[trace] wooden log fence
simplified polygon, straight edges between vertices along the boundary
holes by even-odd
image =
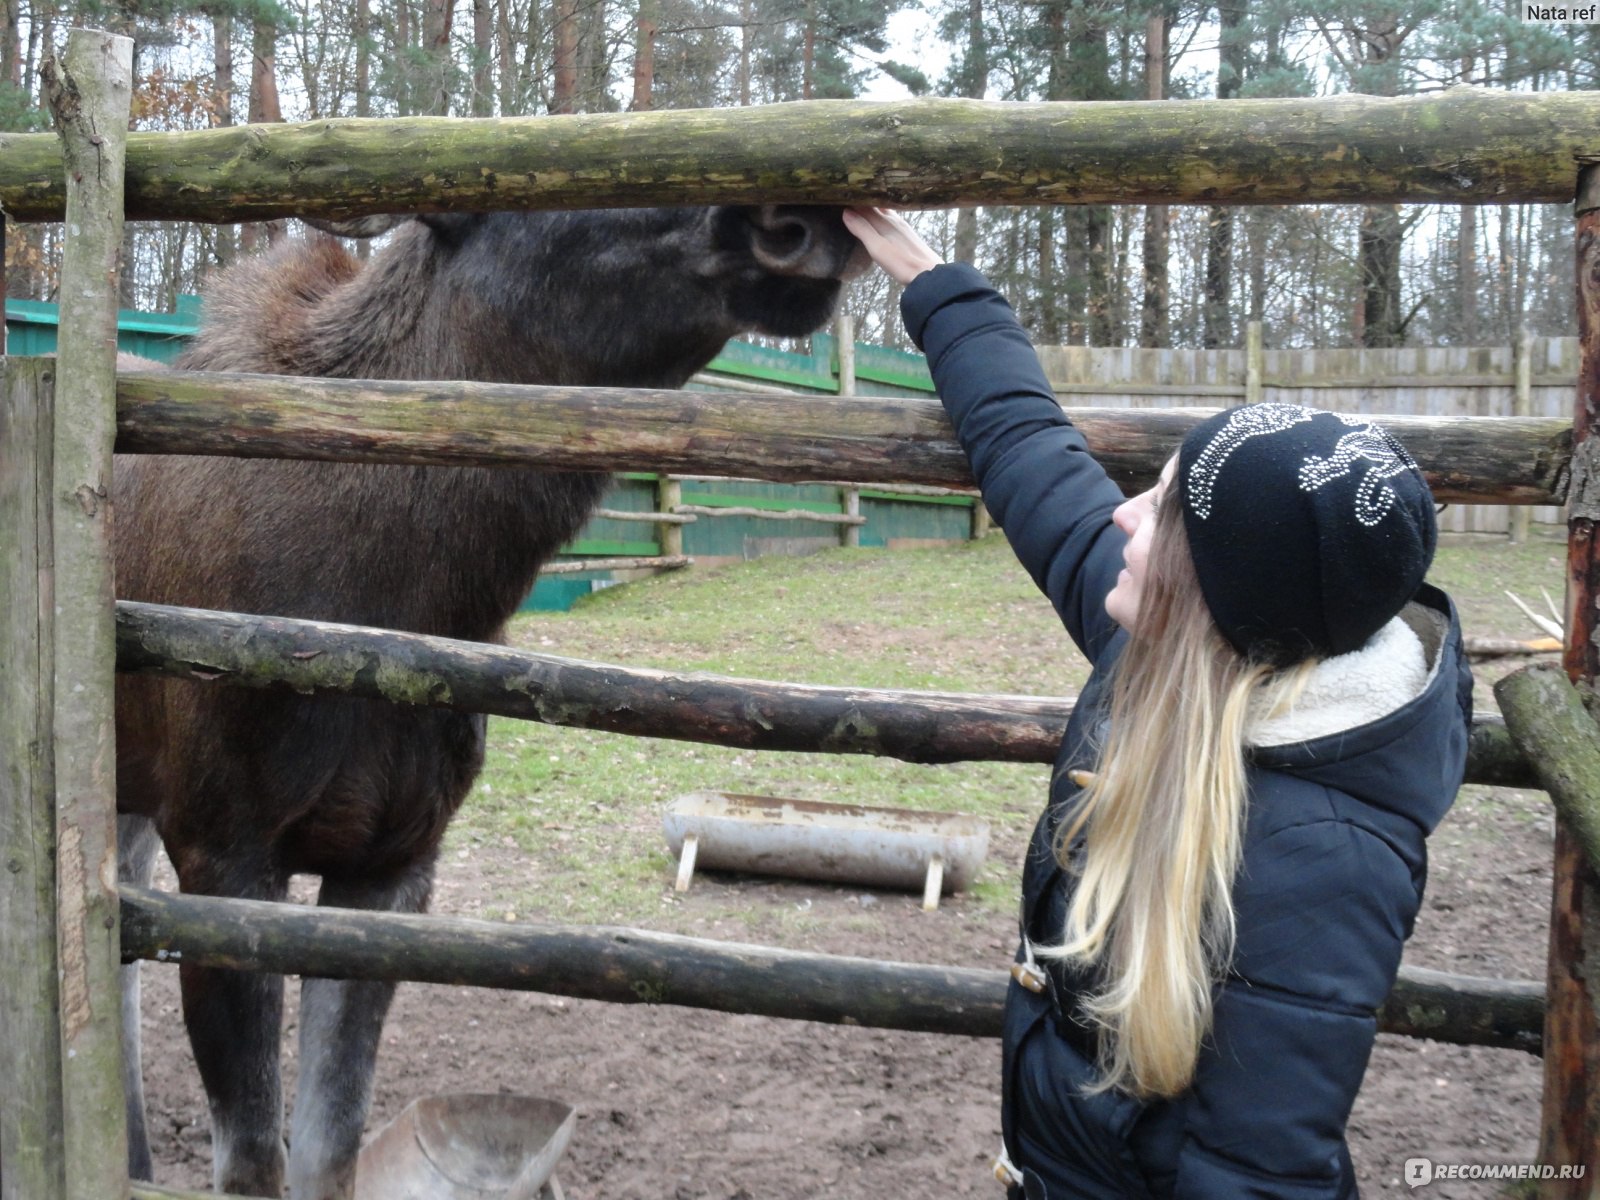
[[[998,1037],[1008,972],[807,953],[616,927],[507,923],[205,898],[123,887],[123,956],[243,970],[529,990],[618,1003],[664,1004],[828,1023],[980,1037]],[[1489,980],[1405,967],[1379,1018],[1383,1030],[1444,1041],[1506,1047],[1538,1053],[1544,990],[1533,982]]]
[[[854,526],[865,525],[866,519],[858,514],[823,512],[799,509],[772,510],[739,506],[712,506],[680,504],[673,509],[673,513],[707,517],[732,518],[758,518],[766,520],[793,521],[805,521],[826,524]]]
[[[8,363],[0,412],[0,573],[0,823],[4,833],[5,881],[0,887],[0,1023],[6,1031],[5,1103],[0,1106],[0,1143],[6,1155],[0,1190],[7,1200],[95,1200],[127,1190],[127,1155],[118,988],[118,920],[112,742],[113,632],[109,517],[118,251],[122,232],[122,160],[131,94],[131,41],[106,34],[74,30],[62,61],[47,64],[44,83],[58,132],[49,136],[70,180],[65,199],[74,231],[64,254],[59,363]]]
[[[732,110],[689,110],[535,118],[346,120],[129,135],[126,212],[129,219],[257,221],[293,216],[345,217],[374,213],[652,205],[661,203],[1128,204],[1522,203],[1571,201],[1578,156],[1592,152],[1600,117],[1600,95],[1586,91],[1525,93],[1457,87],[1431,95],[1393,99],[1352,95],[1298,99],[1142,102],[1001,103],[956,99],[897,102],[815,101]],[[20,221],[59,220],[65,208],[59,148],[44,134],[0,134],[0,206]]]
[[[476,712],[607,732],[699,742],[741,749],[877,755],[926,765],[962,761],[1053,762],[1073,706],[1072,699],[804,685],[604,664],[498,646],[340,624],[126,602],[117,603],[117,669],[258,688],[283,688],[306,694],[340,694]],[[1538,786],[1536,775],[1496,720],[1480,717],[1474,722],[1467,769],[1468,782],[1524,787]]]
[[[1510,203],[1569,200],[1600,123],[1600,94],[1449,91],[1428,97],[1029,105],[934,99],[887,106],[823,101],[738,112],[673,112],[518,120],[317,121],[298,125],[126,136],[124,116],[97,111],[91,74],[125,105],[124,41],[74,32],[77,53],[92,45],[117,63],[67,68],[53,106],[64,137],[0,133],[0,211],[15,220],[61,220],[85,179],[111,218],[73,215],[64,296],[85,316],[63,345],[58,417],[51,418],[49,367],[9,361],[0,413],[0,535],[10,540],[0,572],[0,662],[34,665],[0,673],[0,820],[6,833],[0,999],[9,1037],[30,1037],[28,1053],[8,1052],[0,1117],[5,1198],[128,1194],[113,990],[116,953],[263,970],[530,986],[532,972],[621,1001],[686,1003],[776,1015],[993,1035],[1004,978],[999,972],[842,960],[618,930],[529,930],[428,919],[111,890],[108,803],[111,624],[106,494],[112,434],[105,285],[117,272],[105,238],[121,218],[260,220],[284,216],[716,202],[1059,203]],[[641,391],[316,380],[131,373],[116,383],[114,429],[118,451],[680,472],[962,489],[972,483],[940,409],[929,401]],[[735,744],[762,724],[717,706],[757,703],[763,684],[637,672],[482,647],[419,647],[394,634],[224,614],[160,614],[118,608],[117,654],[130,669],[487,709],[476,698],[498,671],[523,671],[519,704],[541,719],[601,728],[655,721],[653,732]],[[1600,396],[1595,203],[1579,204],[1584,357],[1577,428],[1537,418],[1393,418],[1443,501],[1574,504],[1570,557],[1577,607],[1569,624],[1569,670],[1592,676],[1595,490],[1589,427]],[[1058,738],[1065,705],[1013,697],[935,698],[767,684],[782,732],[829,749],[945,762],[962,735],[1027,762],[1023,742]],[[1593,1067],[1594,1013],[1581,967],[1594,882],[1562,822],[1546,1039],[1545,1161],[1592,1162],[1600,1099]],[[1538,985],[1407,973],[1383,1012],[1385,1029],[1531,1050],[1546,999]],[[1143,488],[1203,411],[1080,411],[1073,414],[1119,484]],[[1527,787],[1534,772],[1503,727],[1480,720],[1472,731],[1473,778]],[[653,700],[648,718],[621,718],[602,686]],[[662,482],[663,514],[682,504],[676,481]],[[682,526],[653,514],[667,550]],[[54,1026],[11,1022],[23,1005]],[[516,939],[518,962],[484,949]],[[304,658],[307,637],[330,639]],[[1593,169],[1583,195],[1600,196]]]
[[[546,564],[541,570],[540,575],[578,574],[601,571],[642,569],[667,570],[681,569],[692,565],[694,559],[685,555],[651,555],[649,556],[601,557],[589,559],[577,559]]]
[[[676,525],[693,524],[697,519],[694,515],[665,512],[643,511],[626,511],[601,508],[593,514],[596,518],[629,522],[638,522],[665,525],[669,524]]]
[[[126,372],[118,375],[118,451],[448,465],[542,466],[565,470],[708,472],[784,483],[847,478],[858,482],[970,487],[974,481],[940,404],[928,399],[815,396],[804,401],[755,393],[709,393],[450,382],[361,381],[179,372]],[[1516,504],[1563,504],[1570,462],[1571,426],[1558,418],[1385,416],[1425,471],[1439,501]],[[1182,439],[1211,410],[1186,408],[1159,410],[1079,409],[1072,417],[1113,478],[1128,492],[1148,487]],[[682,504],[667,493],[663,484],[663,512]]]

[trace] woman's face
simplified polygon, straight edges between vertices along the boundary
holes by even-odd
[[[1129,538],[1124,551],[1125,568],[1120,572],[1115,587],[1105,598],[1105,607],[1109,615],[1122,627],[1132,632],[1139,612],[1151,544],[1156,525],[1156,514],[1165,498],[1175,472],[1177,460],[1175,455],[1166,463],[1156,484],[1150,489],[1128,499],[1114,511],[1113,522]]]

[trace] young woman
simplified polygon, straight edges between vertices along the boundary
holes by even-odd
[[[1125,501],[1057,403],[1026,337],[1006,303],[972,267],[944,264],[897,215],[867,208],[846,217],[874,260],[906,286],[901,312],[931,371],[991,512],[1095,669],[1074,710],[1024,868],[1021,943],[1006,1006],[1003,1048],[1003,1153],[997,1167],[1013,1198],[1341,1199],[1357,1195],[1344,1129],[1376,1035],[1375,1014],[1391,987],[1423,893],[1426,837],[1450,805],[1464,773],[1472,684],[1450,600],[1422,582],[1437,539],[1431,494],[1413,461],[1384,429],[1366,420],[1273,403],[1230,409],[1197,425],[1150,490]]]

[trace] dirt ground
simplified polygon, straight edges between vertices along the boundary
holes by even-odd
[[[403,984],[386,1030],[370,1127],[375,1130],[418,1095],[452,1091],[504,1090],[560,1099],[578,1109],[576,1133],[557,1174],[571,1200],[794,1200],[805,1198],[1000,1197],[988,1167],[999,1141],[997,1044],[986,1040],[892,1033],[643,1005],[619,1006],[549,996]],[[1404,1160],[1421,1154],[1440,1162],[1530,1162],[1536,1149],[1540,1060],[1519,1052],[1447,1046],[1381,1036],[1349,1133],[1365,1194],[1402,1194]],[[1468,789],[1432,843],[1432,881],[1409,963],[1500,977],[1542,978],[1553,826],[1542,794]],[[928,915],[912,896],[743,877],[703,875],[682,899],[663,877],[659,930],[727,937],[704,913],[725,910],[731,894],[765,915],[757,938],[742,928],[734,940],[760,940],[793,948],[962,965],[1001,967],[1012,950],[1012,921],[955,897]],[[204,1104],[181,1025],[175,971],[151,963],[145,967],[145,1066],[159,1183],[208,1185],[210,1157]],[[471,915],[499,872],[526,869],[509,851],[488,850],[445,866],[434,910]],[[1423,1194],[1453,1198],[1501,1196],[1502,1184],[1432,1184]],[[291,981],[284,1056],[292,1089],[295,987]],[[997,844],[990,854],[1019,856],[1022,846]]]

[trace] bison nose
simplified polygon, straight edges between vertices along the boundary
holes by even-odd
[[[785,274],[824,274],[821,270],[810,269],[815,246],[814,227],[815,216],[793,209],[768,204],[750,212],[752,231],[752,252],[758,263],[769,271]]]

